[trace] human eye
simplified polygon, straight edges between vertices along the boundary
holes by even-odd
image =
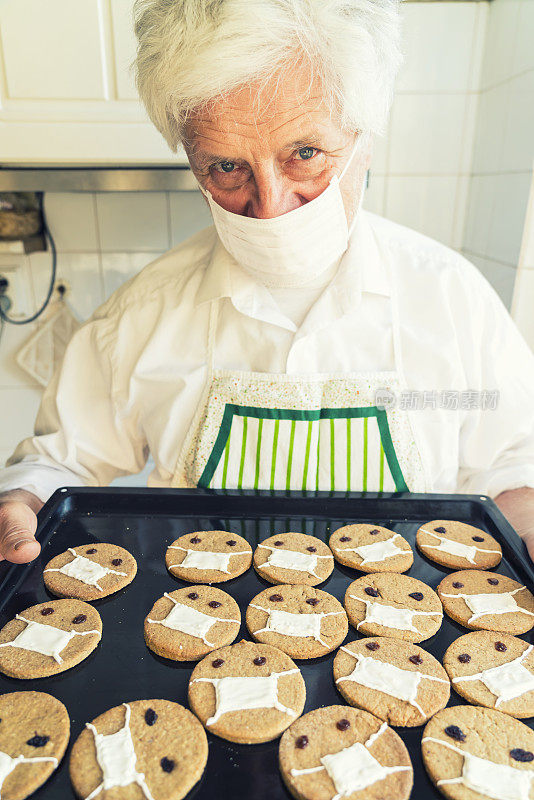
[[[218,172],[226,174],[234,172],[237,170],[237,166],[234,162],[227,160],[221,160],[212,164],[212,169]]]
[[[316,148],[309,146],[301,146],[296,152],[297,160],[304,161],[310,160],[319,152]]]

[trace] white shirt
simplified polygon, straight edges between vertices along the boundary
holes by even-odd
[[[156,260],[122,286],[72,338],[61,366],[44,393],[33,436],[21,442],[0,474],[0,491],[24,487],[45,501],[54,490],[64,485],[105,485],[118,476],[141,471],[150,451],[155,463],[148,486],[171,486],[184,440],[206,385],[209,300],[220,299],[216,351],[219,369],[298,374],[394,370],[391,306],[396,303],[399,318],[403,374],[409,397],[437,397],[436,408],[407,410],[419,444],[429,491],[481,493],[494,497],[503,490],[534,485],[534,357],[496,293],[475,267],[460,255],[425,236],[361,210],[347,250],[331,283],[324,289],[298,329],[278,306],[269,290],[257,283],[225,252],[212,225]],[[441,392],[484,392],[499,391],[497,409],[441,408]]]

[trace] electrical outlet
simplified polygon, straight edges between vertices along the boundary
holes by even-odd
[[[4,293],[11,301],[11,306],[9,314],[13,319],[23,318],[30,315],[32,310],[32,299],[31,276],[29,267],[24,259],[18,262],[6,263],[0,263],[0,278],[5,278],[8,282],[8,286]]]

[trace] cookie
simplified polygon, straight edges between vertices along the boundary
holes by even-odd
[[[334,563],[332,554],[327,545],[318,538],[306,534],[289,532],[268,538],[259,544],[254,554],[254,568],[261,577],[273,584],[304,584],[310,586],[314,586],[325,581],[333,571]]]
[[[168,548],[166,554],[166,565],[171,574],[185,581],[193,583],[215,583],[227,581],[242,574],[250,567],[252,560],[252,549],[246,540],[239,535],[225,531],[200,531],[184,535],[175,540]]]
[[[329,545],[335,558],[339,563],[366,573],[379,572],[396,572],[401,573],[406,571],[413,565],[413,552],[408,542],[399,534],[384,527],[371,524],[354,524],[344,526],[336,530],[329,539]]]
[[[477,798],[497,798],[501,800],[528,800],[534,787],[534,732],[524,724],[499,711],[471,706],[453,706],[438,712],[425,726],[422,741],[422,753],[424,765],[431,780],[444,796],[453,800],[469,800]]]
[[[498,634],[485,631],[476,631],[460,637],[451,644],[444,655],[443,664],[457,693],[473,704],[493,708],[518,718],[526,718],[534,716],[534,646],[516,637],[502,633]]]
[[[337,688],[348,703],[371,712],[391,725],[411,727],[421,725],[435,713],[446,706],[450,695],[450,681],[441,664],[429,653],[414,644],[386,637],[378,637],[355,641],[341,647],[336,655],[333,664],[334,680]]]
[[[0,631],[0,672],[11,677],[26,679],[41,678],[60,673],[71,668],[82,661],[97,647],[102,635],[102,623],[99,613],[90,605],[82,601],[71,599],[62,599],[36,605],[26,609],[5,625]]]
[[[289,657],[279,649],[270,645],[243,641],[221,648],[203,659],[193,670],[189,684],[189,703],[192,710],[211,733],[230,741],[245,744],[252,744],[274,740],[302,713],[305,701],[305,685],[300,671]]]
[[[505,632],[517,635],[529,631],[534,625],[534,597],[523,585],[508,577],[494,573],[486,573],[475,570],[463,570],[449,575],[441,581],[437,588],[437,592],[449,617],[469,629]]]
[[[118,545],[103,543],[95,543],[71,548],[50,560],[42,573],[46,587],[53,594],[59,597],[76,598],[87,602],[105,597],[118,591],[133,581],[137,571],[137,563],[130,553]]]
[[[49,694],[33,691],[21,691],[0,695],[0,795],[3,800],[23,800],[39,788],[50,776],[58,766],[66,750],[70,734],[70,720],[65,706],[58,700]]]
[[[351,624],[358,630],[370,636],[385,636],[417,643],[429,638],[439,630],[443,616],[441,603],[437,595],[429,586],[414,578],[394,573],[377,573],[355,579],[347,588],[344,604]]]
[[[443,566],[454,569],[476,568],[483,570],[489,569],[498,565],[502,558],[502,551],[500,546],[494,538],[483,530],[462,522],[449,520],[432,520],[421,526],[416,535],[416,543],[420,551],[429,559]]]
[[[198,660],[213,650],[232,643],[240,631],[241,617],[239,607],[233,598],[221,589],[212,586],[198,585],[185,587],[164,595],[155,603],[144,622],[144,635],[147,646],[157,655],[178,661]]]
[[[321,590],[304,585],[278,585],[275,590],[269,588],[256,595],[247,608],[246,617],[247,628],[254,639],[279,648],[293,658],[304,659],[319,657],[329,653],[341,644],[348,631],[348,622],[345,610],[336,598]]]
[[[402,740],[387,724],[368,712],[340,705],[314,709],[292,724],[281,738],[279,749],[279,766],[284,783],[291,794],[299,800],[334,800],[350,796],[350,800],[408,800],[413,784],[413,770],[408,752]]]
[[[72,748],[69,767],[71,782],[78,797],[87,800],[110,798],[151,798],[155,800],[181,800],[201,778],[207,761],[208,745],[205,731],[192,713],[177,703],[160,699],[134,701],[111,708],[86,725]]]

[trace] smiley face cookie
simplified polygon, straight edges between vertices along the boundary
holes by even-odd
[[[378,637],[355,641],[341,647],[337,653],[333,665],[334,679],[337,688],[348,703],[373,713],[391,725],[412,727],[422,724],[435,713],[446,706],[450,695],[450,681],[443,667],[432,655],[416,645],[396,639]]]
[[[395,572],[402,573],[408,570],[413,564],[413,552],[408,542],[399,534],[384,527],[371,524],[354,524],[345,526],[334,531],[329,540],[329,545],[336,559],[339,563],[366,573],[377,572]]]
[[[23,800],[39,788],[50,776],[58,766],[67,748],[70,732],[70,720],[65,706],[57,699],[46,693],[31,691],[21,691],[0,695],[0,795],[3,800]]]
[[[210,732],[224,739],[243,744],[253,744],[274,740],[302,713],[305,701],[305,685],[301,673],[289,656],[277,648],[269,645],[242,641],[215,651],[199,662],[192,673],[189,684],[189,703],[193,711]]]
[[[24,610],[0,630],[0,671],[11,677],[26,679],[40,678],[57,674],[71,668],[82,661],[97,647],[102,635],[102,621],[96,609],[84,602],[72,599],[63,599],[36,605]]]
[[[441,602],[435,592],[428,586],[415,578],[393,573],[376,573],[359,578],[350,584],[346,592],[344,604],[351,624],[359,631],[371,636],[383,636],[407,640],[415,643],[420,642],[434,635],[440,627],[443,615]]]
[[[462,522],[449,520],[432,520],[421,526],[417,532],[416,541],[419,550],[429,559],[448,568],[457,569],[474,568],[484,570],[492,568],[498,565],[502,558],[502,551],[500,546],[494,538],[483,530]]]
[[[450,574],[437,586],[437,592],[449,617],[469,629],[504,632],[516,635],[526,633],[534,626],[534,597],[523,585],[512,579],[496,573],[486,573],[475,570],[464,570]]]
[[[332,554],[327,545],[318,538],[305,534],[288,532],[268,538],[259,544],[254,554],[254,568],[261,577],[273,584],[304,584],[310,586],[314,586],[325,581],[333,571],[334,561]]]
[[[252,561],[252,549],[246,540],[239,535],[225,531],[200,531],[184,535],[175,540],[168,548],[166,554],[166,567],[172,575],[186,581],[193,583],[217,583],[226,581],[241,575],[249,568]]]
[[[300,659],[313,658],[327,654],[340,645],[348,632],[348,622],[345,610],[336,598],[326,592],[304,585],[278,585],[275,590],[268,588],[254,597],[247,608],[246,617],[247,628],[254,639],[277,647],[292,657]]]
[[[208,757],[208,745],[205,731],[192,713],[177,703],[159,699],[124,703],[105,712],[89,723],[78,737],[72,749],[69,768],[71,781],[77,796],[85,800],[107,796],[152,798],[156,800],[181,800],[201,778]]]
[[[156,602],[145,619],[144,628],[145,641],[148,647],[159,656],[178,661],[198,660],[213,650],[229,644],[238,636],[241,620],[240,608],[232,597],[220,589],[210,586],[198,585],[182,588],[166,594]]]
[[[504,798],[508,800],[528,800],[534,787],[534,732],[524,724],[499,711],[463,705],[446,708],[435,715],[427,724],[423,732],[422,745],[423,762],[431,780],[441,793],[451,800],[465,800],[469,798]]]
[[[460,637],[452,643],[444,654],[443,663],[455,691],[471,703],[495,709],[518,718],[526,718],[534,716],[534,646],[510,634],[476,631]]]
[[[330,800],[341,797],[397,800],[408,800],[413,784],[413,770],[408,752],[402,740],[387,724],[370,713],[341,705],[335,705],[311,711],[292,724],[282,737],[279,749],[279,766],[284,783],[291,794],[298,800]]]
[[[133,581],[137,571],[137,563],[131,554],[123,548],[116,545],[101,542],[71,548],[50,560],[43,571],[44,582],[48,590],[56,596],[74,598],[86,601],[91,601],[105,597],[118,591]]]

